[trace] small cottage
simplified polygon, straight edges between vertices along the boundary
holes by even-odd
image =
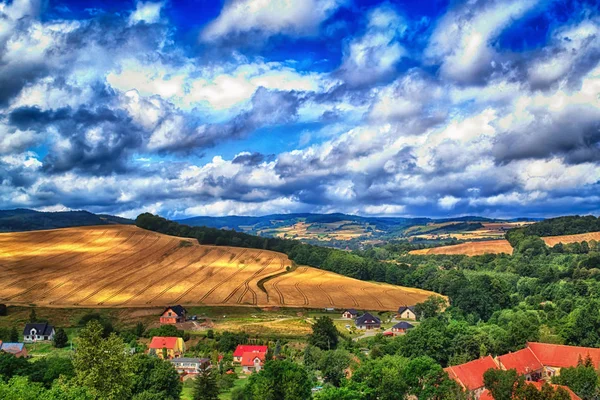
[[[238,345],[235,350],[233,354],[233,363],[241,363],[245,353],[266,353],[268,350],[268,346],[250,345]]]
[[[377,317],[374,316],[369,313],[366,313],[356,319],[355,322],[357,329],[370,330],[375,329],[379,329],[381,326],[381,320]]]
[[[398,311],[396,315],[396,319],[416,320],[415,306],[405,306],[407,305],[399,307]]]
[[[156,356],[162,359],[172,359],[180,357],[185,351],[185,344],[182,338],[178,337],[153,337],[149,345],[148,353]]]
[[[0,341],[0,351],[1,351],[12,354],[16,357],[18,358],[23,357],[27,357],[28,355],[27,350],[24,345],[24,343],[1,343]]]
[[[414,325],[404,321],[402,321],[393,326],[391,329],[394,335],[405,334],[409,329],[413,329]]]
[[[55,331],[54,327],[46,322],[42,323],[28,323],[25,327],[23,333],[25,343],[32,343],[40,341],[51,341],[54,339]]]
[[[247,352],[243,354],[241,364],[243,371],[243,373],[248,374],[255,372],[259,372],[264,365],[265,360],[266,356],[266,353]]]
[[[175,305],[177,306],[172,306],[166,307],[162,314],[161,313],[160,322],[162,324],[174,324],[178,323],[185,322],[186,318],[187,310],[180,305]]]
[[[210,359],[206,358],[175,358],[170,360],[170,361],[180,375],[197,374],[212,367]]]
[[[345,310],[342,314],[342,318],[349,319],[354,319],[358,316],[358,312],[354,309],[347,309],[349,310]]]

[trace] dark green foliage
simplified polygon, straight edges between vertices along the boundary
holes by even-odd
[[[334,386],[339,386],[346,375],[346,368],[350,367],[351,358],[349,353],[344,350],[334,350],[323,352],[323,353],[319,362],[319,369],[323,376],[324,381]]]
[[[586,216],[568,216],[548,219],[529,225],[522,230],[526,235],[545,236],[552,236],[578,234],[583,233],[600,231],[600,219],[590,215]]]
[[[194,385],[193,400],[218,400],[219,388],[217,384],[216,373],[211,369],[207,369],[200,372],[197,376],[194,381]]]
[[[29,365],[28,361],[24,358],[18,358],[13,355],[12,354],[0,351],[0,377],[6,380],[11,378],[16,375],[28,375],[29,371]]]
[[[221,352],[233,352],[238,345],[248,343],[249,334],[242,332],[233,332],[225,331],[216,337],[218,344],[217,349]]]
[[[55,357],[50,356],[41,358],[38,360],[29,363],[29,372],[28,370],[29,379],[33,382],[37,382],[41,384],[46,388],[50,388],[54,382],[56,380],[61,377],[69,379],[74,377],[75,373],[72,361],[68,358],[64,357]]]
[[[0,316],[6,316],[8,312],[6,304],[0,304]]]
[[[96,215],[86,211],[48,212],[43,212],[25,209],[17,209],[13,210],[0,210],[0,232],[11,232],[60,228],[78,226],[82,226],[105,225],[111,223],[131,224],[134,222],[124,218],[105,215]]]
[[[267,361],[263,369],[258,373],[250,376],[246,385],[241,391],[237,391],[235,399],[254,400],[299,400],[310,399],[311,395],[311,387],[308,375],[305,369],[300,365],[287,361],[278,361]]]
[[[515,370],[502,371],[502,370],[490,369],[484,373],[484,382],[486,387],[490,392],[492,396],[495,400],[511,400],[515,399],[534,400],[571,400],[568,392],[561,388],[554,389],[548,384],[543,385],[540,392],[535,386],[528,384],[523,376],[518,376]]]
[[[173,325],[161,325],[160,327],[147,330],[144,334],[145,337],[150,338],[155,336],[174,337],[181,337],[185,341],[189,339],[189,334],[187,334],[182,330],[177,329],[177,327]]]
[[[102,328],[102,334],[103,338],[107,338],[111,333],[115,331],[111,321],[105,318],[99,313],[88,313],[81,317],[79,321],[78,320],[78,325],[82,326],[86,326],[90,321],[98,321]]]
[[[14,326],[13,326],[10,331],[9,340],[14,343],[19,341],[19,334],[16,327]]]
[[[35,309],[36,308],[32,308],[30,311],[29,318],[29,322],[36,322],[38,321],[37,316]]]
[[[323,350],[332,350],[337,348],[339,332],[333,323],[332,319],[326,316],[324,316],[316,319],[316,320],[312,327],[313,332],[309,337],[309,343]]]
[[[446,301],[442,298],[438,296],[430,296],[428,299],[421,303],[417,303],[415,306],[415,313],[418,320],[434,317],[438,315],[446,304]]]
[[[136,354],[132,359],[133,384],[132,391],[133,395],[138,394],[146,393],[145,396],[154,395],[160,395],[160,398],[166,400],[173,400],[178,399],[182,386],[177,372],[169,361],[162,360],[158,358],[148,356],[144,354]]]
[[[567,386],[583,399],[586,400],[596,399],[600,396],[600,392],[599,388],[600,382],[597,372],[589,359],[586,366],[586,360],[582,360],[581,366],[561,369],[559,376],[553,377],[552,381],[553,383]]]
[[[134,333],[137,338],[139,338],[143,337],[143,335],[146,329],[143,323],[142,322],[138,322],[134,330]]]
[[[63,348],[67,346],[68,342],[68,337],[64,329],[62,328],[57,328],[55,334],[53,342],[54,347],[59,348]]]

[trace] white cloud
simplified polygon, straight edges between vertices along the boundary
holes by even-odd
[[[150,24],[158,22],[160,20],[160,16],[161,10],[164,4],[161,2],[149,2],[138,1],[136,5],[136,10],[130,15],[129,20],[129,24],[135,24],[140,22],[144,22]]]
[[[449,210],[454,208],[456,204],[460,201],[460,198],[457,198],[453,196],[447,195],[445,196],[440,198],[438,202],[441,208]]]
[[[213,41],[231,35],[240,35],[246,33],[250,33],[255,36],[264,37],[280,34],[299,36],[312,35],[316,34],[318,26],[332,14],[345,0],[304,0],[300,1],[288,0],[230,0],[225,5],[220,15],[205,28],[201,35],[202,40]]]

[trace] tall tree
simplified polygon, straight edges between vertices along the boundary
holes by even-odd
[[[77,346],[73,361],[76,373],[76,379],[79,384],[86,386],[99,398],[110,400],[119,400],[130,397],[133,381],[133,375],[131,369],[131,359],[122,340],[113,333],[107,338],[103,339],[103,327],[97,320],[92,320],[80,332],[77,342]]]
[[[37,316],[35,308],[30,309],[29,322],[33,322],[31,323],[37,322]]]
[[[219,392],[215,373],[212,368],[208,368],[201,371],[195,379],[194,384],[193,400],[218,400]]]
[[[316,320],[312,327],[313,332],[309,337],[309,343],[323,350],[334,350],[337,346],[339,333],[334,324],[332,319],[326,316],[324,316],[316,319]]]
[[[64,329],[59,327],[56,331],[53,342],[54,347],[59,348],[63,348],[67,346],[68,342],[68,337]]]
[[[11,342],[18,342],[19,338],[19,335],[17,330],[15,326],[14,325],[11,329],[10,333],[9,338]]]

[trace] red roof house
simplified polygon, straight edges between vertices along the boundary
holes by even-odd
[[[153,337],[149,345],[149,351],[154,353],[160,358],[164,358],[163,349],[165,349],[166,354],[166,358],[172,359],[173,358],[180,357],[185,351],[185,345],[182,338],[176,337]]]
[[[571,400],[580,400],[582,399],[569,388],[566,386],[549,384],[549,385],[555,389],[560,387],[561,388],[565,390],[569,395]],[[479,399],[480,400],[494,400],[490,392],[486,389],[482,393]],[[528,382],[526,383],[535,386],[540,392],[543,385],[543,382]]]
[[[484,387],[483,374],[490,369],[499,369],[497,364],[491,356],[487,356],[482,358],[456,366],[451,366],[444,369],[448,374],[450,378],[454,380],[465,389],[469,391],[481,391]]]
[[[564,368],[577,366],[580,360],[585,360],[588,356],[591,358],[594,368],[598,369],[600,366],[600,349],[596,348],[579,347],[575,346],[560,345],[532,342],[528,342],[527,347],[534,353],[537,358],[545,367]]]
[[[501,368],[505,370],[515,369],[518,374],[525,376],[527,380],[540,380],[544,367],[544,366],[529,347],[521,350],[496,357]]]
[[[241,365],[243,368],[243,372],[246,373],[259,372],[264,365],[265,359],[267,354],[263,352],[245,352],[242,356]]]
[[[244,353],[266,353],[268,350],[268,346],[246,345],[238,345],[235,350],[233,354],[233,361],[241,363]]]

